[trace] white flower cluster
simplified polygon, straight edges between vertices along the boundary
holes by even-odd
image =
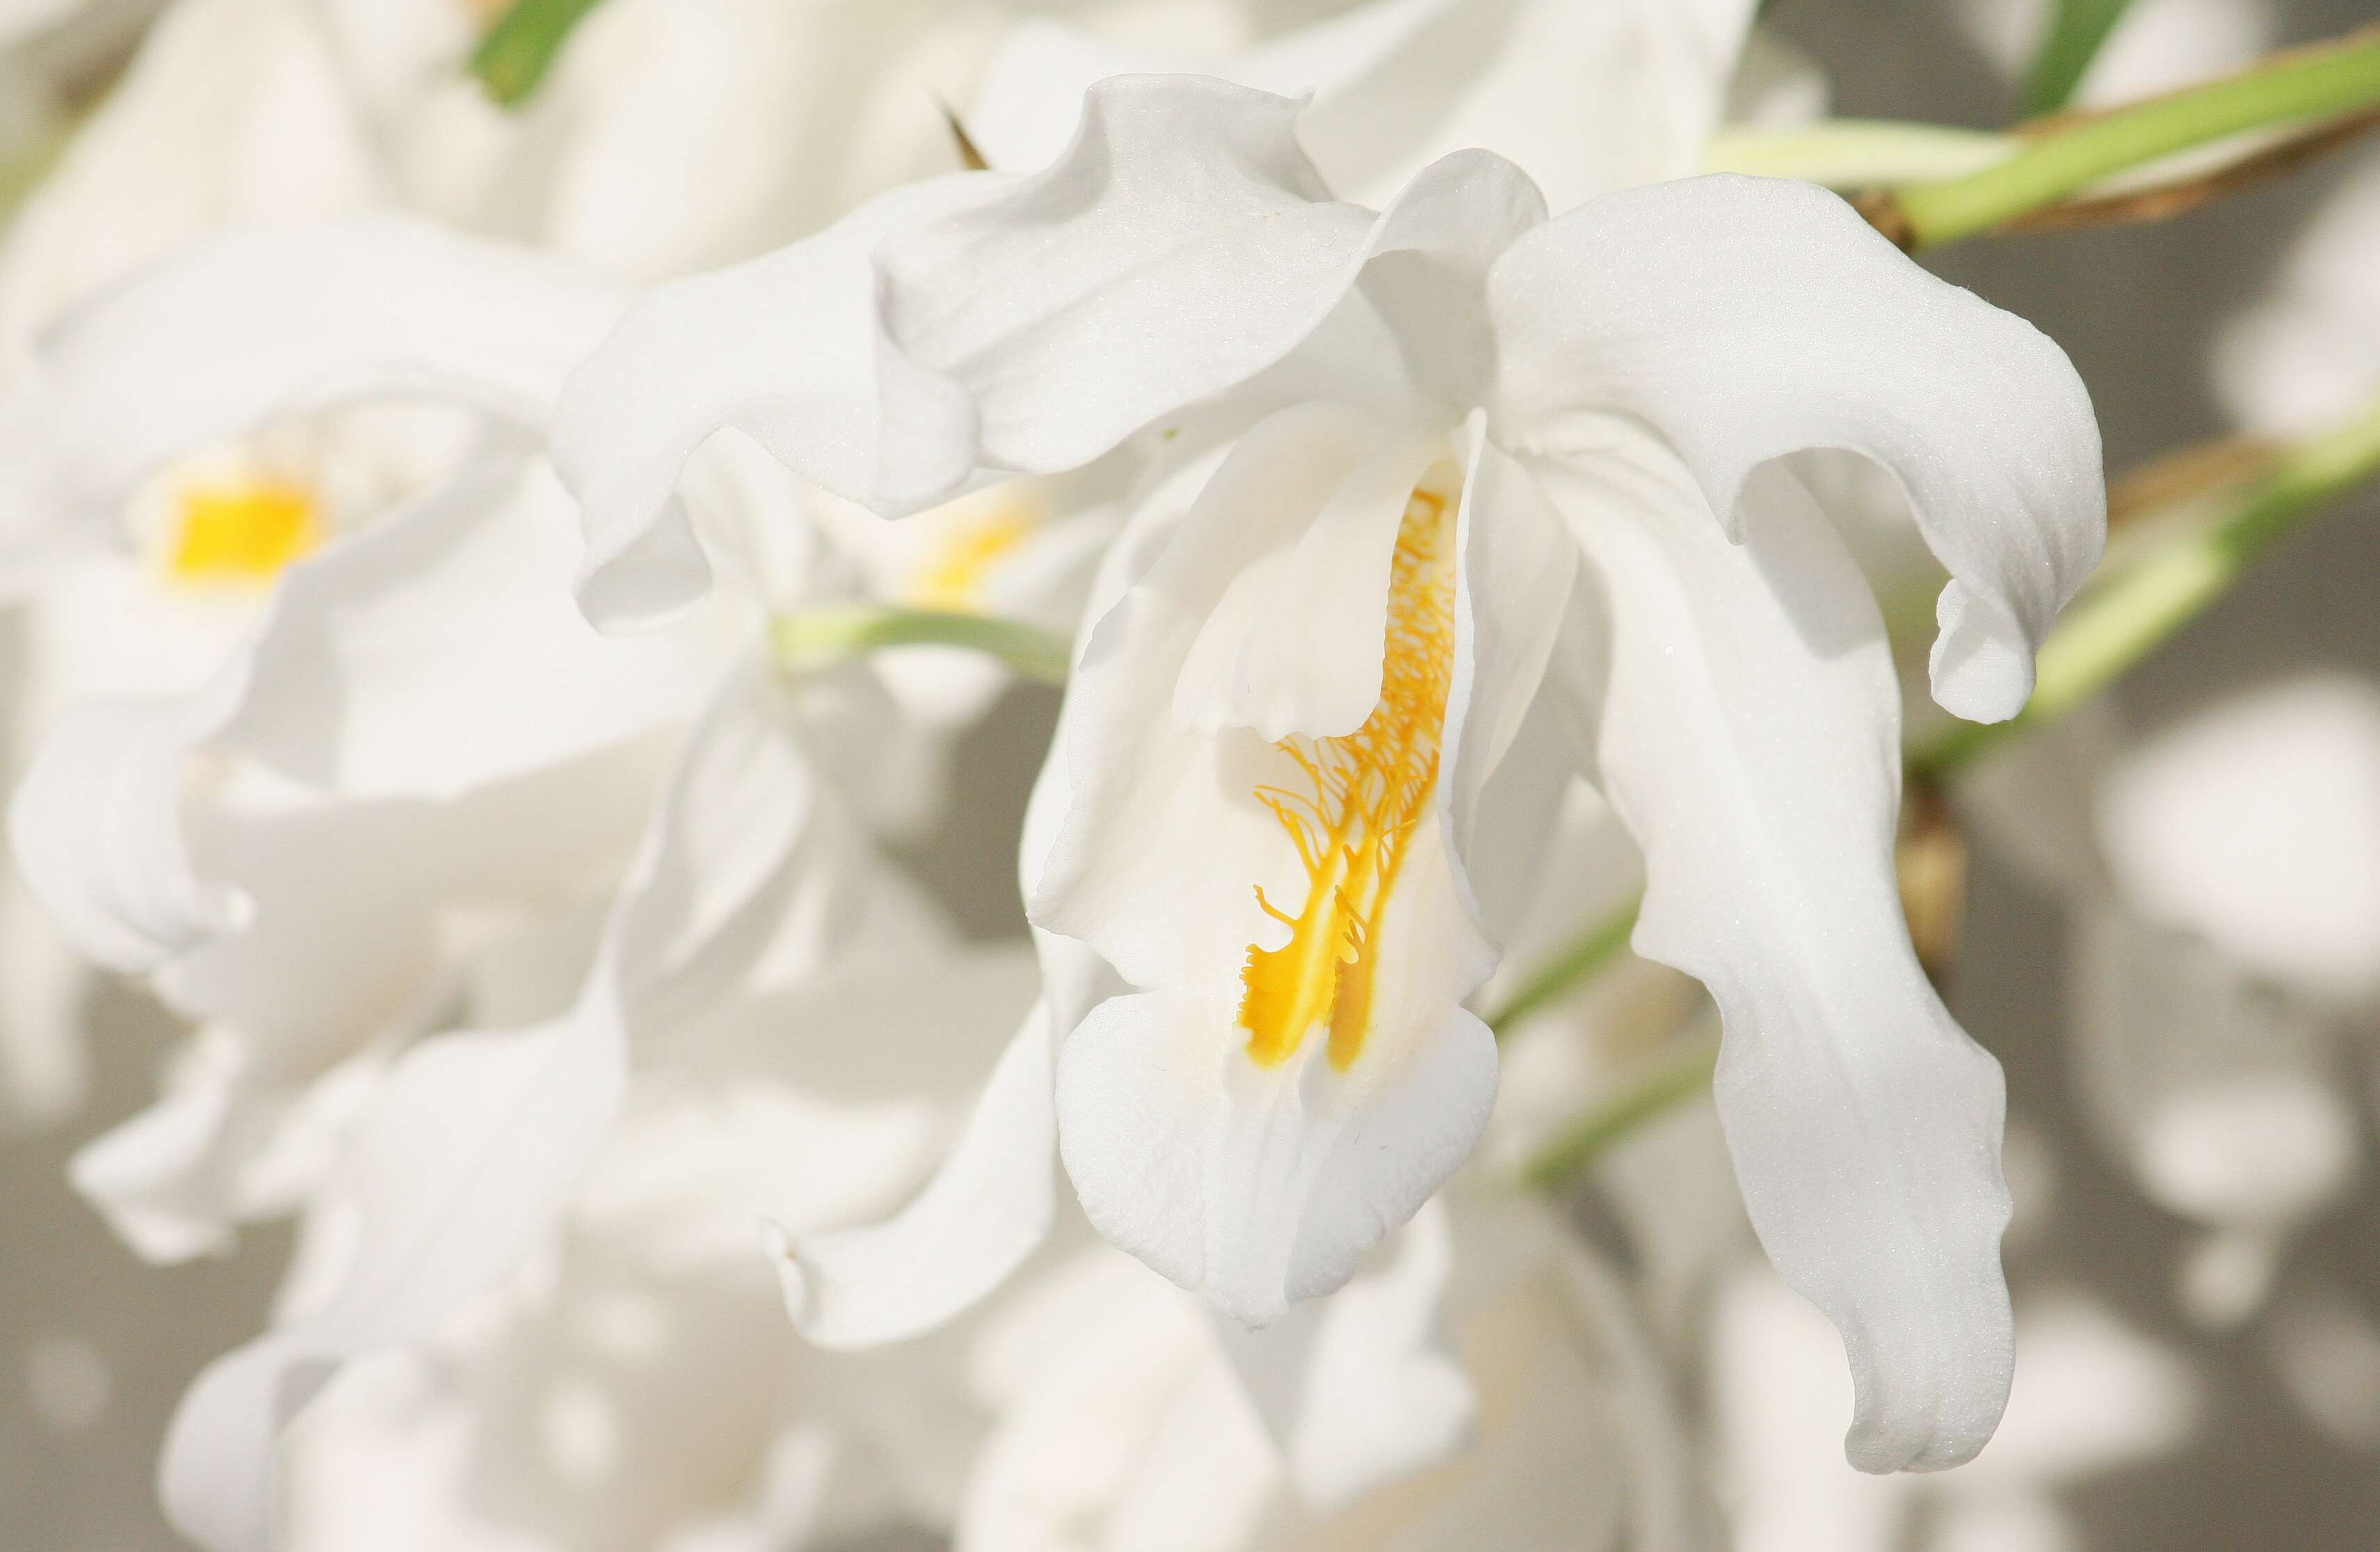
[[[1840,1337],[1852,1465],[1880,1474],[1961,1466],[1994,1437],[2012,1384],[2001,1068],[1954,1023],[1911,943],[1900,877],[1903,691],[1867,540],[1881,523],[1937,586],[1926,682],[1943,712],[1999,723],[2033,696],[2035,653],[2101,559],[2107,507],[2094,407],[2065,353],[2030,324],[1929,273],[1827,190],[1698,169],[1722,125],[1811,113],[1824,91],[1742,0],[613,0],[593,8],[526,103],[498,106],[466,66],[508,9],[489,0],[172,0],[15,217],[0,254],[0,536],[21,630],[0,989],[19,1086],[70,1086],[93,967],[140,978],[188,1030],[154,1101],[75,1156],[73,1183],[140,1258],[181,1263],[294,1218],[298,1245],[270,1326],[197,1376],[162,1447],[167,1517],[207,1549],[840,1547],[907,1525],[975,1551],[1718,1547],[1729,1539],[1675,1363],[1703,1320],[1741,1346],[1801,1329],[1767,1284],[1726,1280],[1746,1237]],[[2205,1225],[2202,1301],[2243,1315],[2357,1145],[2314,1029],[2242,1040],[2243,977],[2277,976],[2299,1025],[2380,984],[2380,712],[2320,684],[2066,786],[2101,798],[2042,867],[2073,900],[2098,1111],[2160,1203]],[[1625,1255],[1545,1187],[1576,1120],[1650,1070],[1696,1084],[1716,1031],[1715,1128],[1690,1109],[1599,1182]],[[977,766],[983,742],[1024,735],[1029,678],[1065,682],[1006,882],[954,865],[953,826],[1014,823]],[[2042,1340],[2179,1417],[2182,1382],[2070,1308]],[[1538,999],[1538,968],[1633,918],[1628,951],[1581,997]],[[2315,831],[2322,897],[2265,900],[2238,879]],[[117,6],[0,6],[0,30],[128,30]],[[1976,812],[2034,846],[2055,806],[1980,787]],[[2259,779],[2279,758],[2322,824],[2281,823]],[[1031,938],[961,929],[1015,903]],[[1800,1437],[1844,1421],[1803,1404],[1776,1425]],[[2149,1448],[2076,1425],[2077,1451]],[[2229,856],[2168,844],[2215,828]]]

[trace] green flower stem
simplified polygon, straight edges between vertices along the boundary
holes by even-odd
[[[535,91],[576,27],[601,0],[516,0],[486,33],[469,61],[469,67],[492,101],[506,107],[517,106]]]
[[[1703,147],[1702,170],[1798,179],[1842,190],[1964,176],[2005,160],[2020,143],[2013,136],[1930,125],[1864,120],[1832,120],[1788,130],[1733,129],[1714,135]]]
[[[1526,1182],[1548,1190],[1560,1189],[1610,1146],[1644,1122],[1706,1089],[1718,1058],[1718,1035],[1715,1024],[1707,1021],[1680,1039],[1678,1047],[1588,1111],[1524,1163],[1522,1176]]]
[[[832,605],[779,616],[771,624],[771,642],[779,667],[795,674],[813,673],[876,649],[911,645],[941,645],[968,649],[998,658],[1024,677],[1046,684],[1062,684],[1067,675],[1071,646],[1063,635],[1019,622],[965,612],[869,604]]]
[[[1488,1026],[1500,1039],[1518,1022],[1553,1001],[1599,971],[1626,947],[1638,916],[1639,903],[1633,901],[1588,929],[1580,939],[1533,971],[1504,1002],[1484,1017]]]
[[[2380,104],[2380,34],[2366,30],[2325,46],[2275,56],[2250,70],[2067,125],[2045,127],[2005,161],[1967,176],[1897,188],[1894,194],[1915,247],[1932,247],[1982,233],[2018,217],[2041,211],[2109,176],[2252,129],[2319,119]]]
[[[2380,399],[2355,417],[2289,451],[2265,474],[2242,486],[2204,527],[2143,558],[2086,593],[2052,633],[2038,654],[2035,691],[2019,717],[2000,724],[1961,723],[1911,758],[1912,768],[1920,775],[1939,778],[2020,730],[2055,720],[2089,699],[2225,593],[2261,554],[2337,498],[2380,472]]]
[[[2058,0],[2051,24],[2029,71],[2024,87],[2024,107],[2029,114],[2046,114],[2064,107],[2111,31],[2128,7],[2131,0]]]

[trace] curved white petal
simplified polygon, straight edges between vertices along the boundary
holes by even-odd
[[[441,802],[555,774],[690,716],[706,690],[703,661],[668,639],[613,640],[597,636],[566,602],[574,547],[567,503],[515,443],[492,437],[446,481],[371,527],[290,566],[250,643],[193,693],[142,701],[94,701],[72,709],[43,741],[10,806],[9,836],[26,879],[80,948],[116,968],[145,971],[241,928],[248,919],[237,887],[225,877],[261,860],[235,855],[225,867],[201,868],[192,858],[192,758],[203,752],[271,769],[323,799],[359,805],[358,833],[394,820],[377,803]]]
[[[1849,446],[1892,468],[1911,496],[1917,524],[1953,577],[1941,592],[1932,672],[1936,698],[1955,714],[1984,721],[2014,716],[2033,689],[2032,656],[2061,607],[2096,564],[2105,536],[2099,437],[2084,388],[2059,349],[2027,323],[1924,273],[1831,194],[1803,184],[1717,176],[1619,193],[1596,200],[1517,243],[1489,277],[1502,366],[1500,437],[1548,454],[1593,441],[1580,417],[1639,416],[1677,448],[1730,531],[1740,531],[1744,481],[1764,462],[1806,447]]]
[[[664,790],[647,843],[612,915],[595,969],[572,1015],[530,1028],[438,1036],[399,1060],[352,1152],[346,1190],[358,1253],[323,1308],[221,1359],[203,1373],[175,1418],[163,1469],[164,1495],[176,1525],[216,1552],[268,1545],[274,1435],[347,1357],[422,1336],[471,1294],[497,1279],[555,1222],[611,1126],[624,1093],[632,1042],[653,1042],[726,993],[809,974],[858,915],[837,814],[802,767],[758,676],[733,677]]]
[[[1415,34],[1459,7],[1462,0],[1378,0],[1228,55],[1196,55],[1131,44],[1047,17],[1027,17],[1008,30],[984,67],[963,120],[970,139],[994,167],[1022,173],[1041,169],[1063,152],[1081,118],[1083,97],[1100,80],[1125,75],[1184,74],[1209,77],[1287,97],[1311,92],[1323,107],[1343,91],[1361,89],[1372,74],[1395,61]]]
[[[565,374],[601,339],[622,307],[618,294],[540,256],[401,216],[372,216],[278,231],[244,232],[216,238],[79,310],[44,338],[43,352],[65,458],[96,500],[119,500],[133,481],[169,457],[251,431],[268,420],[371,394],[419,394],[455,398],[534,428],[550,417]]]
[[[237,685],[225,684],[192,696],[141,702],[99,702],[74,709],[47,734],[9,804],[8,829],[12,855],[29,888],[79,952],[114,969],[140,973],[240,926],[245,913],[235,891],[199,877],[181,827],[184,762],[190,749],[220,727]]]
[[[1526,471],[1485,437],[1484,417],[1475,415],[1468,430],[1470,473],[1456,534],[1463,560],[1456,600],[1457,659],[1471,667],[1451,696],[1446,734],[1453,841],[1475,913],[1484,923],[1500,926],[1512,920],[1533,883],[1544,840],[1560,816],[1563,745],[1548,716],[1528,747],[1513,757],[1538,700],[1577,576],[1577,551],[1559,515]]]
[[[1480,370],[1482,302],[1466,286],[1515,236],[1544,219],[1543,199],[1521,171],[1485,152],[1462,152],[1423,171],[1381,215],[1335,200],[1296,143],[1297,102],[1196,77],[1128,77],[1099,82],[1086,98],[1082,126],[1064,158],[981,207],[901,235],[880,252],[886,329],[939,394],[926,403],[971,405],[972,417],[949,415],[913,444],[920,476],[935,467],[931,448],[940,438],[945,487],[975,467],[1048,472],[1086,464],[1144,426],[1273,366],[1314,333],[1380,259],[1403,258],[1378,276],[1375,303],[1413,326],[1404,343],[1424,370]],[[904,418],[922,428],[933,418],[923,409]],[[1475,385],[1426,383],[1449,394]]]
[[[548,468],[521,451],[492,444],[441,486],[359,534],[289,568],[249,652],[243,701],[212,741],[214,747],[257,760],[310,787],[353,796],[447,796],[554,765],[693,717],[712,687],[720,655],[686,639],[601,637],[570,604],[567,588],[578,552],[576,513]]]
[[[522,1030],[447,1035],[426,1043],[400,1061],[356,1146],[345,1187],[357,1220],[358,1254],[328,1305],[314,1315],[273,1332],[208,1365],[181,1403],[167,1435],[159,1481],[167,1513],[177,1528],[213,1552],[255,1552],[271,1545],[275,1443],[280,1426],[315,1394],[346,1358],[422,1335],[444,1314],[504,1273],[550,1223],[609,1124],[626,1081],[626,1046],[619,1021],[598,1002],[577,1017]]]
[[[287,1211],[322,1176],[378,1080],[385,1059],[370,1051],[317,1075],[290,1072],[285,1052],[260,1051],[237,1031],[213,1025],[198,1032],[174,1061],[164,1097],[79,1150],[68,1166],[71,1182],[137,1254],[152,1262],[174,1263],[230,1250],[238,1223]]]
[[[1998,1160],[2004,1095],[1998,1066],[1958,1029],[1917,965],[1900,914],[1892,864],[1900,777],[1897,687],[1879,619],[1856,569],[1821,513],[1783,469],[1757,476],[1739,508],[1744,540],[1728,543],[1683,467],[1649,445],[1631,463],[1609,456],[1595,473],[1543,472],[1585,551],[1609,633],[1609,664],[1594,725],[1596,778],[1645,851],[1647,882],[1635,951],[1702,978],[1719,1004],[1726,1031],[1715,1088],[1743,1196],[1765,1248],[1789,1282],[1824,1309],[1842,1334],[1859,1393],[1848,1451],[1865,1471],[1939,1468],[1967,1460],[1988,1438],[2005,1400],[2011,1365],[2009,1303],[1998,1250],[2010,1207]]]
[[[589,552],[578,580],[581,604],[601,623],[626,625],[663,616],[702,593],[710,573],[674,492],[687,459],[718,430],[737,427],[804,477],[840,495],[875,506],[926,503],[953,491],[968,471],[911,479],[881,418],[878,373],[901,366],[885,357],[878,326],[872,253],[890,233],[981,202],[1006,181],[983,175],[956,175],[902,188],[871,201],[820,235],[745,264],[663,285],[643,297],[569,381],[554,424],[553,459],[582,506]]]
[[[894,1217],[879,1224],[798,1236],[770,1224],[768,1242],[792,1319],[806,1339],[830,1349],[851,1349],[902,1340],[943,1324],[1001,1283],[1046,1238],[1054,1208],[1056,1122],[1053,1101],[1049,1014],[1037,1004],[998,1062],[952,1153],[925,1189]]]
[[[1386,200],[1421,165],[1457,150],[1484,147],[1525,167],[1561,209],[1598,192],[1690,172],[1701,139],[1715,125],[1752,10],[1747,0],[1633,0],[1581,6],[1571,0],[1379,0],[1227,55],[1194,57],[1120,45],[1092,32],[1038,17],[1016,25],[990,58],[964,122],[992,165],[1020,172],[1041,168],[1063,151],[1084,92],[1101,79],[1126,74],[1190,72],[1284,95],[1313,94],[1299,137],[1331,186],[1365,201]]]

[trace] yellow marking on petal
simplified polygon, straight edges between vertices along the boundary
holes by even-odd
[[[1342,1073],[1359,1057],[1372,1025],[1375,972],[1385,914],[1414,835],[1427,818],[1439,773],[1440,739],[1452,673],[1455,575],[1451,500],[1427,479],[1410,497],[1398,534],[1389,596],[1380,700],[1361,729],[1344,737],[1292,736],[1277,744],[1305,777],[1301,788],[1261,786],[1255,794],[1288,832],[1307,875],[1306,895],[1294,915],[1275,905],[1258,886],[1257,903],[1267,915],[1292,928],[1290,941],[1274,951],[1249,944],[1239,1018],[1252,1060],[1269,1068],[1289,1059],[1316,1027],[1329,1028],[1328,1060]]]
[[[993,567],[1024,542],[1038,527],[1038,512],[1022,500],[1006,495],[976,510],[953,515],[911,580],[906,600],[918,607],[965,612],[979,612],[983,608],[986,580]]]
[[[167,569],[174,581],[195,584],[266,582],[322,542],[322,526],[315,496],[302,486],[267,477],[189,488],[177,498]]]

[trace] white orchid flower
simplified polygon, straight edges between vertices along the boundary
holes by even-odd
[[[2031,691],[2031,649],[2096,557],[2103,526],[2096,433],[2081,383],[2037,333],[1910,266],[1832,198],[1801,187],[1718,178],[1607,196],[1556,222],[1516,168],[1481,152],[1434,164],[1383,214],[1333,200],[1294,140],[1295,103],[1211,81],[1144,78],[1100,84],[1067,157],[1033,178],[949,178],[876,203],[814,243],[660,295],[577,377],[556,443],[590,523],[597,588],[662,608],[699,585],[670,494],[680,463],[717,425],[733,424],[827,486],[891,512],[928,505],[988,476],[1075,469],[1138,437],[1171,449],[1095,594],[1057,752],[1028,822],[1024,867],[1060,1040],[1054,1100],[1068,1171],[1104,1233],[1248,1320],[1332,1288],[1471,1151],[1495,1091],[1494,1044],[1463,1002],[1496,964],[1494,933],[1566,772],[1553,720],[1578,723],[1596,779],[1645,851],[1649,889],[1636,948],[1709,984],[1730,1025],[1718,1088],[1747,1200],[1772,1257],[1839,1321],[1862,1385],[1852,1457],[1870,1469],[1954,1464],[1987,1437],[2008,1376],[1997,1069],[1952,1025],[1910,954],[1889,867],[1899,766],[1894,683],[1873,603],[1820,510],[1772,461],[1813,444],[1854,447],[1895,471],[1953,579],[1941,597],[1935,692],[1961,715],[2006,718]],[[1047,1125],[1022,1096],[1007,1122],[1029,1150]]]
[[[1065,1161],[1096,1222],[1121,1244],[1248,1319],[1332,1287],[1470,1151],[1496,1084],[1493,1044],[1462,1003],[1494,964],[1495,908],[1516,892],[1505,825],[1542,831],[1551,747],[1529,733],[1539,688],[1582,728],[1591,773],[1645,850],[1648,888],[1635,948],[1706,981],[1729,1026],[1717,1087],[1748,1205],[1771,1256],[1843,1329],[1862,1393],[1851,1453],[1868,1469],[1955,1464],[1987,1437],[2008,1375],[1997,1070],[1954,1026],[1911,956],[1889,871],[1898,765],[1895,690],[1876,608],[1819,508],[1772,460],[1808,445],[1850,445],[1892,468],[1949,572],[1932,667],[1937,698],[1962,716],[2006,718],[2031,692],[2031,650],[2096,557],[2103,521],[2095,427],[2071,368],[2037,333],[1910,266],[1831,198],[1798,187],[1719,178],[1617,194],[1548,223],[1527,179],[1494,157],[1458,155],[1429,169],[1381,216],[1330,201],[1291,140],[1291,104],[1209,85],[1118,80],[1095,91],[1068,159],[1005,196],[898,239],[880,254],[886,324],[954,439],[946,480],[970,467],[1060,470],[1148,426],[1224,427],[1228,450],[1142,507],[1138,573],[1095,605],[1050,780],[1069,789],[1056,839],[1026,865],[1037,924],[1086,943],[1133,986],[1063,1037],[1056,1093]]]

